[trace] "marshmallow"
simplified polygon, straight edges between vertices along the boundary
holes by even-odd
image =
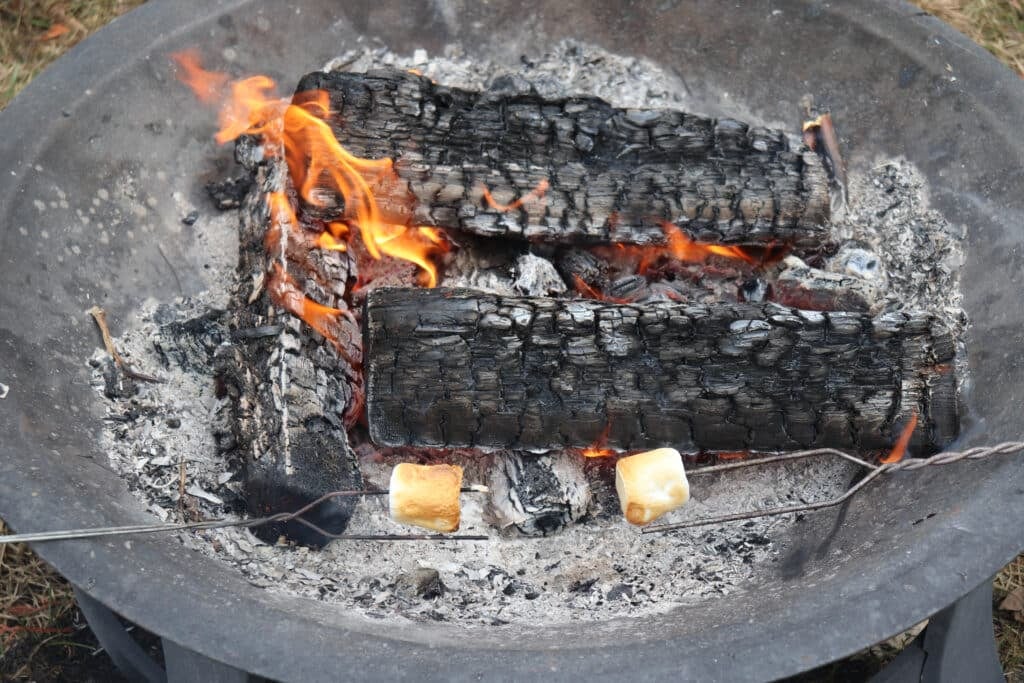
[[[458,530],[460,523],[460,494],[463,472],[461,467],[449,465],[419,465],[408,463],[401,463],[393,468],[389,488],[390,517],[398,523],[420,527],[440,532],[452,532]]]
[[[646,525],[665,513],[680,507],[689,500],[689,488],[681,456],[677,450],[670,448],[662,448],[620,458],[616,465],[616,487],[622,511],[629,523],[636,525]]]

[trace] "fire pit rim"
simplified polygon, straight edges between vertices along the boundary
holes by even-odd
[[[380,677],[397,676],[417,665],[439,677],[472,676],[486,654],[489,671],[539,672],[554,667],[563,676],[598,672],[606,676],[643,666],[654,675],[714,675],[715,653],[743,651],[762,677],[792,671],[796,661],[802,669],[848,653],[862,642],[855,628],[813,628],[797,637],[795,627],[808,625],[815,611],[794,603],[782,619],[777,637],[769,644],[746,624],[734,623],[687,637],[688,652],[679,652],[677,639],[653,639],[622,643],[616,648],[552,649],[549,654],[524,659],[517,653],[545,651],[513,640],[503,649],[434,647],[428,629],[413,627],[416,638],[392,638],[379,633],[343,630],[330,606],[282,597],[252,587],[224,567],[207,561],[198,568],[207,574],[204,586],[195,585],[197,577],[144,571],[147,565],[125,556],[123,541],[79,541],[58,545],[40,545],[36,550],[88,593],[144,627],[215,658],[252,668],[266,675],[324,677],[327,663],[340,661]],[[0,446],[6,456],[0,464],[5,517],[19,530],[83,523],[119,523],[149,520],[113,476],[89,481],[79,478],[78,462],[56,464],[41,442],[18,429],[14,416],[18,408],[32,409],[16,394],[8,397],[0,425],[15,438]],[[40,77],[0,117],[0,128],[32,124],[69,81],[98,90],[126,63],[125,54],[147,55],[154,47],[151,37],[158,26],[161,46],[228,12],[251,4],[245,0],[215,3],[204,17],[174,3],[151,3],[127,15],[80,46]],[[1020,550],[1011,514],[1001,526],[978,512],[979,505],[970,500],[951,517],[961,536],[943,564],[928,565],[912,578],[918,590],[915,596],[901,596],[905,618],[880,607],[891,602],[892,586],[883,585],[855,594],[837,596],[847,608],[864,613],[877,609],[883,630],[894,632],[959,596],[945,576],[958,569],[964,592]],[[977,98],[1005,116],[1024,113],[1024,96],[1011,73],[961,35],[935,20],[925,19],[913,28],[921,38],[938,37],[970,57],[940,45],[936,49],[965,75],[1001,85],[1004,92],[980,91]],[[835,11],[881,35],[897,36],[901,17],[916,17],[910,5],[858,0]],[[267,627],[258,642],[231,637],[251,630],[249,624],[226,621],[224,612],[235,612],[244,601],[263,611],[261,621]],[[175,539],[132,539],[136,560],[145,553],[173,558],[167,570],[185,553]],[[1010,464],[988,464],[993,492],[1010,498],[1022,491],[1010,475]],[[34,159],[46,138],[0,141],[7,158]],[[21,179],[0,181],[0,215],[6,215]],[[920,533],[924,537],[949,543],[948,528],[935,525]],[[87,506],[86,495],[107,496],[111,507],[102,512]],[[267,640],[292,646],[287,656],[266,654]],[[0,312],[0,329],[11,334],[16,321],[6,311]],[[43,489],[54,496],[28,496]],[[821,640],[812,643],[807,636],[816,632]],[[116,520],[100,512],[121,513]],[[9,240],[13,226],[8,225],[4,237]],[[955,477],[956,469],[938,475]],[[902,486],[897,480],[882,486]],[[297,601],[305,614],[294,611]],[[392,656],[399,646],[403,656]]]

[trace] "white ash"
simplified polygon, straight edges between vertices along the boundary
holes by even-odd
[[[515,278],[512,285],[516,292],[523,295],[540,296],[550,296],[565,293],[567,288],[563,280],[552,263],[548,260],[526,252],[517,259],[515,267]]]
[[[587,462],[588,472],[605,467],[604,476],[594,476],[590,518],[553,538],[510,537],[487,523],[486,494],[463,494],[463,532],[489,534],[488,542],[335,542],[322,551],[262,543],[247,530],[234,528],[179,535],[183,545],[233,566],[256,586],[333,603],[343,610],[377,620],[443,621],[462,625],[545,624],[646,615],[754,589],[800,528],[793,515],[666,534],[643,536],[619,514],[608,463]],[[150,300],[117,346],[136,368],[161,375],[165,384],[136,384],[137,393],[109,400],[104,442],[113,468],[123,475],[130,489],[162,520],[224,517],[232,520],[242,509],[237,465],[218,458],[215,440],[222,403],[215,397],[213,377],[193,348],[180,349],[167,323],[198,317],[224,300],[233,271],[228,267],[207,295],[162,306]],[[860,176],[851,173],[850,206],[837,221],[840,241],[835,257],[811,264],[855,277],[889,281],[885,306],[916,306],[961,317],[957,271],[959,238],[939,215],[928,210],[925,184],[909,163],[895,161]],[[619,106],[692,108],[680,79],[645,61],[613,55],[593,47],[565,42],[543,57],[525,60],[518,73],[547,95],[582,93],[599,95]],[[843,461],[821,460],[749,469],[740,473],[691,477],[692,501],[659,521],[667,522],[834,497],[848,486],[855,471]],[[447,266],[444,284],[473,287],[508,294],[543,286],[516,269],[522,250],[484,250],[479,239],[459,235],[460,248]],[[419,51],[409,58],[380,49],[349,53],[328,66],[358,70],[386,64],[416,69],[443,83],[481,89],[507,69],[464,57],[453,47],[440,58]],[[362,499],[348,530],[354,533],[409,533],[388,519],[386,497]],[[369,485],[385,486],[395,455],[365,454],[359,462]],[[451,458],[466,468],[466,483],[486,482],[494,454]],[[233,261],[237,247],[233,230],[226,230],[222,243],[209,243],[219,262]],[[106,357],[100,350],[93,359],[97,390],[103,392]],[[881,277],[870,268],[872,254],[885,266]],[[539,253],[525,259],[536,267]],[[850,249],[862,249],[851,261]]]
[[[499,76],[518,76],[528,81],[540,95],[551,98],[573,95],[590,95],[599,97],[620,108],[672,108],[687,109],[689,101],[683,81],[675,74],[647,60],[613,54],[595,46],[568,40],[559,43],[543,56],[524,56],[518,68],[513,70],[506,66],[466,55],[459,45],[447,45],[442,55],[430,55],[420,48],[411,55],[401,55],[382,47],[351,50],[327,63],[323,70],[361,72],[385,66],[412,70],[448,86],[477,90],[487,89]]]
[[[958,338],[966,322],[962,306],[960,274],[964,260],[964,229],[950,224],[939,212],[930,209],[926,179],[912,164],[903,159],[877,160],[865,174],[850,173],[849,204],[834,211],[832,230],[833,238],[841,246],[825,268],[870,280],[885,291],[883,310],[916,309],[928,311],[948,321]],[[881,260],[881,273],[873,273],[871,254]]]

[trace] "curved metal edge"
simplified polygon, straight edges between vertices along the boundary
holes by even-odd
[[[126,54],[142,54],[199,24],[207,22],[210,15],[198,12],[187,4],[168,0],[152,0],[115,19],[76,45],[37,76],[0,113],[0,127],[21,130],[37,129],[42,112],[51,117],[57,114],[46,107],[56,101],[66,102],[63,111],[68,116],[101,85],[119,77],[127,68]],[[10,172],[15,173],[14,165],[24,165],[28,159],[35,158],[45,140],[0,136],[0,157],[11,162]],[[247,0],[208,0],[203,12],[224,13],[245,4]],[[0,217],[7,214],[10,193],[0,195]],[[68,83],[76,83],[83,89],[75,96],[69,99],[65,90]],[[5,236],[0,231],[0,241]]]
[[[674,642],[626,644],[616,653],[580,650],[545,653],[517,652],[513,644],[503,652],[437,649],[351,632],[343,643],[334,635],[327,639],[317,618],[322,606],[313,605],[308,618],[295,621],[286,632],[293,637],[308,637],[309,666],[286,669],[224,637],[212,638],[201,625],[202,614],[210,605],[182,603],[176,609],[194,618],[191,629],[175,628],[150,620],[144,594],[134,594],[135,602],[125,602],[124,584],[115,576],[92,577],[80,559],[86,545],[43,545],[35,549],[75,583],[87,585],[92,597],[116,607],[122,615],[180,643],[261,674],[321,680],[325,673],[316,666],[323,657],[348,659],[353,671],[369,678],[401,678],[412,675],[425,679],[450,679],[455,665],[465,666],[459,678],[470,678],[487,671],[549,672],[556,679],[588,675],[602,678],[637,674],[636,662],[644,661],[651,678],[699,676],[715,679],[716,655],[758,658],[765,679],[790,671],[792,661],[806,661],[808,666],[850,655],[881,630],[896,633],[913,624],[913,619],[893,619],[883,608],[891,591],[885,586],[858,596],[838,596],[852,611],[876,611],[871,635],[851,628],[829,642],[810,642],[803,637],[805,622],[798,614],[783,614],[770,640],[755,628],[734,625],[735,635],[728,652],[706,653],[707,660],[695,664]],[[38,78],[0,115],[0,125],[11,126],[34,124],[39,108],[67,79],[96,84],[114,76],[125,55],[152,48],[152,27],[175,26],[177,30],[160,34],[159,41],[208,20],[211,15],[245,4],[245,0],[218,0],[199,17],[193,7],[165,0],[147,3],[85,41]],[[966,69],[966,76],[987,79],[1002,87],[985,93],[984,104],[990,111],[1023,117],[1024,102],[1017,79],[1001,64],[952,28],[929,17],[922,17],[931,32],[968,56],[969,60],[940,44],[935,49]],[[990,526],[991,519],[971,519],[965,513],[963,538],[958,539],[956,554],[965,588],[987,577],[990,559],[1006,563],[1020,551],[1021,538],[1012,519],[1002,529]],[[864,0],[843,3],[835,9],[862,27],[894,27],[917,9],[902,2],[895,6],[885,0]],[[925,572],[919,577],[921,617],[956,599],[948,584]],[[21,140],[0,141],[0,153],[25,163],[35,148]],[[275,600],[260,601],[261,616],[271,618],[281,611]],[[412,672],[403,665],[412,655],[429,667]],[[991,493],[1008,496],[1021,493],[1003,485]],[[284,634],[270,627],[267,634],[271,640]],[[133,591],[145,588],[145,580],[133,585]],[[8,200],[0,195],[0,213]],[[9,156],[17,149],[21,157]]]

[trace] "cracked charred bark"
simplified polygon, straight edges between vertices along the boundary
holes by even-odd
[[[347,150],[360,157],[395,159],[394,174],[373,187],[383,214],[394,223],[452,228],[483,235],[563,243],[664,243],[663,221],[676,224],[695,240],[726,244],[760,245],[778,243],[814,248],[823,240],[829,211],[828,179],[818,157],[787,134],[726,119],[711,119],[671,110],[622,110],[591,96],[545,99],[519,79],[506,79],[485,93],[446,87],[406,72],[385,70],[368,73],[316,72],[302,78],[294,102],[309,103],[319,91],[328,93],[334,134]],[[502,205],[528,196],[543,183],[548,187],[542,199],[533,198],[508,211],[495,210],[483,196],[486,187]],[[342,214],[341,198],[320,196],[326,205],[306,208],[328,219]]]
[[[921,417],[910,446],[919,453],[934,451],[956,438],[958,426],[953,338],[942,321],[923,313],[897,313],[871,317],[862,313],[801,311],[772,304],[691,305],[669,302],[618,305],[595,301],[504,297],[466,290],[385,289],[370,293],[364,316],[369,427],[376,443],[520,449],[586,447],[603,438],[607,447],[634,449],[671,445],[686,450],[771,450],[827,446],[865,451],[889,448],[913,411]]]

